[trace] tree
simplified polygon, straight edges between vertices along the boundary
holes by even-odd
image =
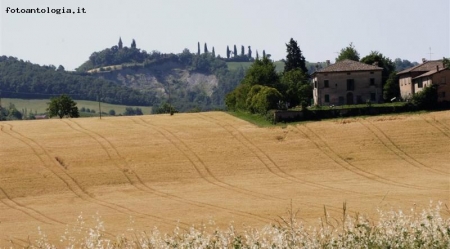
[[[57,116],[61,119],[66,116],[73,118],[75,118],[79,117],[79,114],[78,109],[75,102],[68,96],[64,94],[60,96],[52,98],[48,104],[47,112],[48,110],[49,114],[49,117]]]
[[[230,54],[231,52],[228,45],[227,44],[227,49],[226,53],[227,55],[227,59],[230,59]]]
[[[285,63],[284,72],[287,72],[292,70],[299,69],[305,74],[307,75],[308,71],[306,67],[306,62],[304,57],[296,41],[295,41],[292,37],[287,45],[286,43],[286,48],[287,54]]]
[[[266,58],[266,53],[264,49],[263,52],[263,58]]]
[[[396,76],[396,71],[393,71],[389,76],[383,88],[383,97],[385,101],[388,101],[394,98],[394,97],[397,98],[400,96],[400,89],[397,74]]]
[[[207,47],[207,43],[205,43],[204,46],[204,53],[208,54],[207,53],[209,52]]]
[[[200,42],[198,42],[198,51],[197,55],[200,55]]]
[[[341,61],[347,59],[357,61],[359,61],[360,57],[359,53],[358,53],[353,44],[354,43],[350,43],[348,47],[341,49],[339,56],[336,58],[336,62]]]
[[[122,49],[123,48],[123,44],[121,38],[120,36],[118,44],[118,49]]]
[[[256,60],[259,60],[259,55],[257,49],[256,52]]]
[[[371,51],[371,53],[361,59],[361,62],[371,65],[375,64],[378,66],[383,68],[382,75],[382,86],[384,86],[389,77],[390,77],[391,73],[395,71],[395,66],[394,62],[387,57],[383,56],[384,55],[377,51]]]
[[[233,51],[234,57],[237,57],[237,48],[235,44],[234,46],[234,53]]]
[[[450,59],[443,57],[443,64],[444,68],[450,69]]]
[[[63,72],[65,71],[65,68],[61,65],[59,65],[56,71]]]
[[[242,57],[245,56],[245,49],[243,45],[241,47],[241,55]]]
[[[114,109],[110,109],[112,110],[109,110],[109,115],[114,116],[116,115],[116,113]]]
[[[134,49],[136,49],[136,44],[135,39],[133,39],[131,44],[131,48]]]
[[[283,96],[284,100],[289,107],[297,106],[303,103],[309,103],[312,98],[313,89],[311,85],[308,80],[308,76],[304,72],[298,68],[291,70],[283,73],[280,80],[280,85],[278,89]]]
[[[248,58],[251,59],[252,57],[252,53],[251,46],[248,46]]]
[[[214,46],[212,49],[212,57],[216,57],[215,52]]]
[[[431,85],[423,88],[423,90],[418,93],[414,94],[412,98],[412,103],[420,109],[424,109],[428,110],[436,108],[438,99],[438,87],[435,83]]]

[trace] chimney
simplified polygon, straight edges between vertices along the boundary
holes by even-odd
[[[439,65],[436,65],[436,70],[438,73],[439,69]]]
[[[330,66],[330,60],[326,60],[327,67],[328,66]]]
[[[422,58],[422,62],[425,63],[427,60],[424,58]]]

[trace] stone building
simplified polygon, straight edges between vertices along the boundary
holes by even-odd
[[[369,101],[372,103],[377,103],[382,101],[382,72],[383,68],[376,66],[350,60],[343,60],[312,73],[313,91],[314,105],[346,105],[366,103]]]
[[[450,101],[450,84],[448,81],[450,78],[450,69],[441,68],[437,65],[435,69],[428,72],[420,75],[412,79],[412,84],[414,87],[414,92],[417,93],[421,91],[426,87],[430,86],[434,84],[438,86],[438,102],[445,101]]]
[[[397,73],[398,78],[399,76],[400,93],[403,100],[409,99],[415,94],[418,87],[414,87],[413,79],[429,72],[436,69],[436,67],[443,69],[443,61],[441,60],[427,61],[423,58],[423,63],[413,67],[404,70]]]

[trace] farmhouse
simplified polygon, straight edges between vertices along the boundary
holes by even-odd
[[[419,87],[418,83],[416,88],[413,83],[413,79],[425,74],[438,68],[443,68],[443,60],[427,61],[422,58],[423,63],[405,70],[399,72],[397,75],[399,78],[400,91],[402,99],[408,99],[412,97],[416,93],[418,89],[421,90],[422,86]]]
[[[368,101],[377,103],[382,100],[382,68],[377,66],[350,60],[343,60],[317,71],[312,74],[314,105],[333,105],[356,104],[365,103]]]
[[[450,83],[447,83],[447,79],[450,79],[450,69],[441,68],[437,65],[435,69],[414,78],[413,79],[414,92],[417,93],[423,90],[423,88],[434,84],[438,86],[438,102],[445,101],[450,101]]]

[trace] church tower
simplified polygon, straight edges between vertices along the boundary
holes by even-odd
[[[118,46],[119,49],[122,49],[123,45],[121,38],[120,36]]]

